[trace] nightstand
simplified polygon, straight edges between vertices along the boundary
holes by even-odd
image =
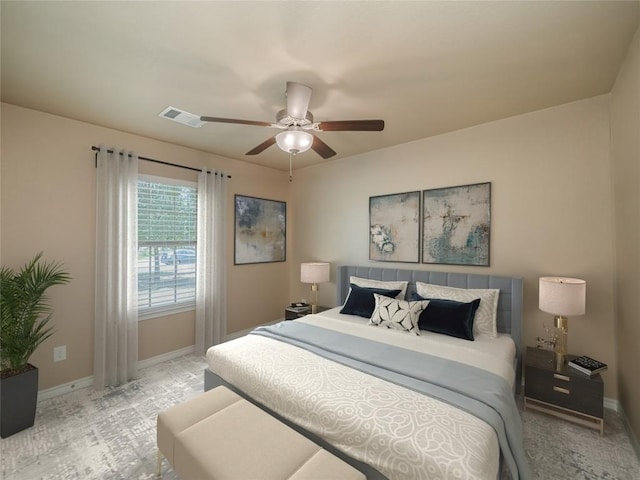
[[[559,366],[556,362],[555,352],[532,347],[527,347],[525,362],[525,389],[524,408],[543,412],[599,431],[602,436],[604,427],[603,410],[603,400],[604,384],[600,374],[589,376],[578,371],[569,366],[566,362],[577,356],[568,355],[564,363]]]
[[[285,320],[294,320],[302,317],[306,315],[311,313],[311,305],[307,309],[301,310],[296,307],[285,307]],[[317,309],[318,313],[329,309],[329,307],[318,306]]]

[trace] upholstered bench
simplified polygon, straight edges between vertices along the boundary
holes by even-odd
[[[253,479],[268,480],[327,480],[334,479],[347,480],[366,479],[365,475],[227,388],[220,386],[183,403],[170,408],[158,415],[157,424],[158,463],[156,472],[160,477],[163,456],[169,461],[182,480],[249,480]]]

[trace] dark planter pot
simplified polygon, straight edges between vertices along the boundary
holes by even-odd
[[[32,368],[24,372],[5,378],[0,379],[0,418],[1,422],[0,437],[5,438],[34,425],[37,401],[38,383],[38,369],[29,363]]]

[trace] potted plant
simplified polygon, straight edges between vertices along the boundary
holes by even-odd
[[[52,318],[52,308],[48,305],[45,293],[51,286],[68,283],[70,278],[59,263],[40,260],[43,253],[39,253],[28,263],[16,272],[4,265],[0,270],[0,413],[1,426],[0,436],[4,438],[34,425],[37,398],[38,382],[38,369],[27,362],[39,345],[53,334],[53,329],[49,324]]]

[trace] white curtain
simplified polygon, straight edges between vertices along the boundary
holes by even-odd
[[[226,318],[227,314],[226,293],[226,243],[225,239],[227,175],[222,172],[208,171],[204,169],[198,174],[197,242],[196,318],[195,339],[195,352],[199,355],[204,355],[209,347],[223,341],[226,334]]]
[[[136,269],[137,247],[137,184],[138,158],[135,153],[101,145],[97,157],[96,232],[95,322],[94,388],[100,389],[125,383],[135,377],[138,357],[137,302],[137,273]]]

